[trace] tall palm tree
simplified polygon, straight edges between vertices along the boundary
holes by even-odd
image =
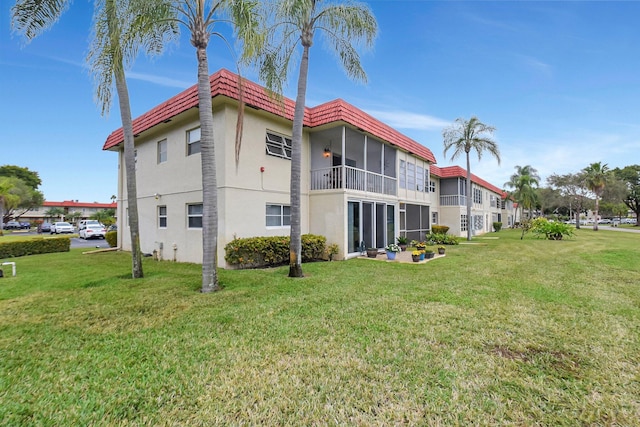
[[[363,3],[354,2],[338,3],[325,3],[321,0],[280,0],[275,3],[274,27],[270,33],[275,41],[272,45],[273,49],[262,56],[260,64],[260,76],[265,82],[268,88],[280,94],[290,68],[294,53],[301,44],[302,54],[300,61],[292,133],[290,201],[291,220],[289,277],[302,277],[301,255],[301,160],[303,123],[309,64],[309,51],[314,41],[315,31],[321,31],[341,62],[342,66],[349,77],[357,80],[366,81],[366,73],[362,67],[358,53],[354,45],[361,44],[365,47],[371,47],[376,37],[378,28],[376,20],[368,6]]]
[[[593,226],[593,231],[598,231],[598,223],[599,201],[608,179],[609,169],[607,164],[601,164],[601,162],[596,162],[583,169],[585,176],[585,181],[587,188],[593,192],[595,196],[595,218]]]
[[[453,149],[451,160],[453,160],[465,153],[467,176],[466,183],[467,227],[467,240],[471,240],[473,223],[471,215],[473,198],[471,193],[472,185],[471,181],[470,152],[475,150],[478,156],[478,160],[481,160],[483,153],[487,151],[496,158],[500,165],[500,155],[497,143],[489,137],[496,129],[479,121],[477,117],[473,116],[468,120],[459,117],[452,126],[443,130],[444,148],[444,154],[445,158],[448,150]]]
[[[128,215],[132,249],[132,278],[143,278],[142,257],[140,247],[139,226],[135,172],[134,145],[133,129],[129,97],[125,76],[125,65],[130,65],[141,47],[148,53],[159,53],[167,39],[177,35],[170,21],[155,19],[142,23],[139,17],[159,13],[168,13],[167,8],[151,0],[97,0],[94,7],[95,37],[87,58],[97,82],[97,98],[102,108],[102,113],[108,113],[112,98],[112,88],[114,79],[118,96],[124,136],[124,151],[128,204]],[[29,41],[53,25],[71,4],[71,0],[17,0],[12,9],[12,26],[14,30],[24,35]]]
[[[220,290],[217,272],[218,205],[214,129],[211,87],[210,83],[207,49],[212,34],[226,41],[223,35],[215,29],[221,23],[229,22],[233,25],[236,37],[243,43],[243,56],[250,57],[258,51],[263,38],[259,30],[259,15],[257,11],[257,2],[253,0],[182,0],[171,2],[179,16],[178,20],[191,32],[191,44],[195,47],[198,66],[197,71],[197,80],[199,107],[203,200],[202,235],[203,239],[202,283],[201,292],[205,293]],[[236,139],[236,144],[239,144],[239,134]]]
[[[536,169],[529,165],[524,166],[515,166],[516,172],[511,176],[509,181],[504,184],[507,187],[515,189],[511,194],[518,203],[521,209],[521,214],[520,218],[524,218],[524,212],[525,208],[530,212],[537,201],[537,196],[536,189],[539,185],[540,178]]]

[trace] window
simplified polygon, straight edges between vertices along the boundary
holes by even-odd
[[[406,163],[404,160],[400,160],[399,184],[400,188],[405,189],[406,189]]]
[[[188,228],[202,228],[203,208],[203,204],[189,204],[187,206]]]
[[[167,140],[165,139],[157,142],[157,160],[158,164],[163,163],[167,161]]]
[[[411,163],[407,163],[407,188],[410,190],[414,190],[416,189],[415,168],[415,164]]]
[[[432,212],[432,224],[438,224],[438,213],[436,212]]]
[[[477,215],[473,216],[473,230],[482,230],[484,226],[483,223],[483,216],[481,215]]]
[[[480,189],[474,188],[473,191],[473,199],[474,203],[478,204],[482,204],[482,192]]]
[[[467,215],[461,215],[460,222],[461,231],[467,231],[467,226],[468,222],[467,219]]]
[[[271,204],[266,204],[266,227],[277,227],[290,226],[290,206],[285,205]]]
[[[417,184],[417,188],[416,186],[417,191],[419,191],[423,192],[425,189],[425,177],[424,168],[420,166],[416,166]]]
[[[270,155],[287,159],[291,160],[291,151],[292,141],[290,138],[277,134],[270,132],[266,132],[266,153]]]
[[[200,127],[187,131],[187,155],[197,154],[201,152],[201,145],[200,141],[201,137],[201,131]]]
[[[436,191],[436,184],[434,180],[430,180],[432,181],[429,181],[429,191],[433,193],[437,192]]]
[[[158,206],[158,227],[161,228],[166,228],[167,226],[167,207],[165,206]]]

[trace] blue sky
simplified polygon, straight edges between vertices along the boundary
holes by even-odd
[[[486,154],[479,163],[474,156],[471,171],[501,188],[517,166],[531,165],[538,170],[544,182],[549,174],[576,172],[593,162],[601,161],[613,168],[640,163],[640,24],[640,1],[429,1],[374,0],[368,1],[381,27],[374,48],[361,56],[369,78],[366,84],[350,82],[318,34],[311,50],[307,105],[314,106],[340,97],[433,150],[439,166],[466,164],[463,158],[451,161],[443,155],[442,130],[459,117],[475,116],[498,129],[494,136],[501,150],[502,164]],[[71,200],[106,202],[117,192],[117,154],[100,150],[108,134],[121,126],[117,104],[105,118],[93,101],[93,80],[83,64],[89,42],[93,1],[76,0],[59,23],[29,44],[10,32],[8,0],[0,4],[0,164],[16,164],[38,172],[43,182],[41,189],[49,201]],[[196,82],[196,55],[184,30],[182,40],[159,58],[149,60],[140,56],[128,74],[133,115],[138,116]],[[208,51],[211,73],[221,68],[235,69],[231,54],[223,44],[213,40]],[[290,80],[285,95],[295,99],[296,80]],[[245,69],[245,75],[257,82],[255,73]]]

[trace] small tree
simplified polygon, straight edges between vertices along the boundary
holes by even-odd
[[[587,188],[593,192],[595,196],[595,218],[593,226],[594,231],[598,231],[599,207],[599,202],[603,191],[607,182],[609,170],[607,164],[602,165],[601,162],[596,162],[583,169],[585,176],[585,181]]]

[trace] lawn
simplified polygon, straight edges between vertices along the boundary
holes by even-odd
[[[505,230],[447,249],[447,256],[422,265],[377,262],[364,259],[304,265],[305,279],[287,279],[288,268],[219,272],[225,290],[211,294],[199,294],[200,266],[144,259],[145,279],[131,280],[129,254],[112,252],[84,256],[81,251],[17,258],[17,276],[0,279],[0,425],[8,425],[332,425],[638,425],[640,411],[640,234],[582,229],[571,240],[545,241],[528,236],[521,240],[519,231]]]

